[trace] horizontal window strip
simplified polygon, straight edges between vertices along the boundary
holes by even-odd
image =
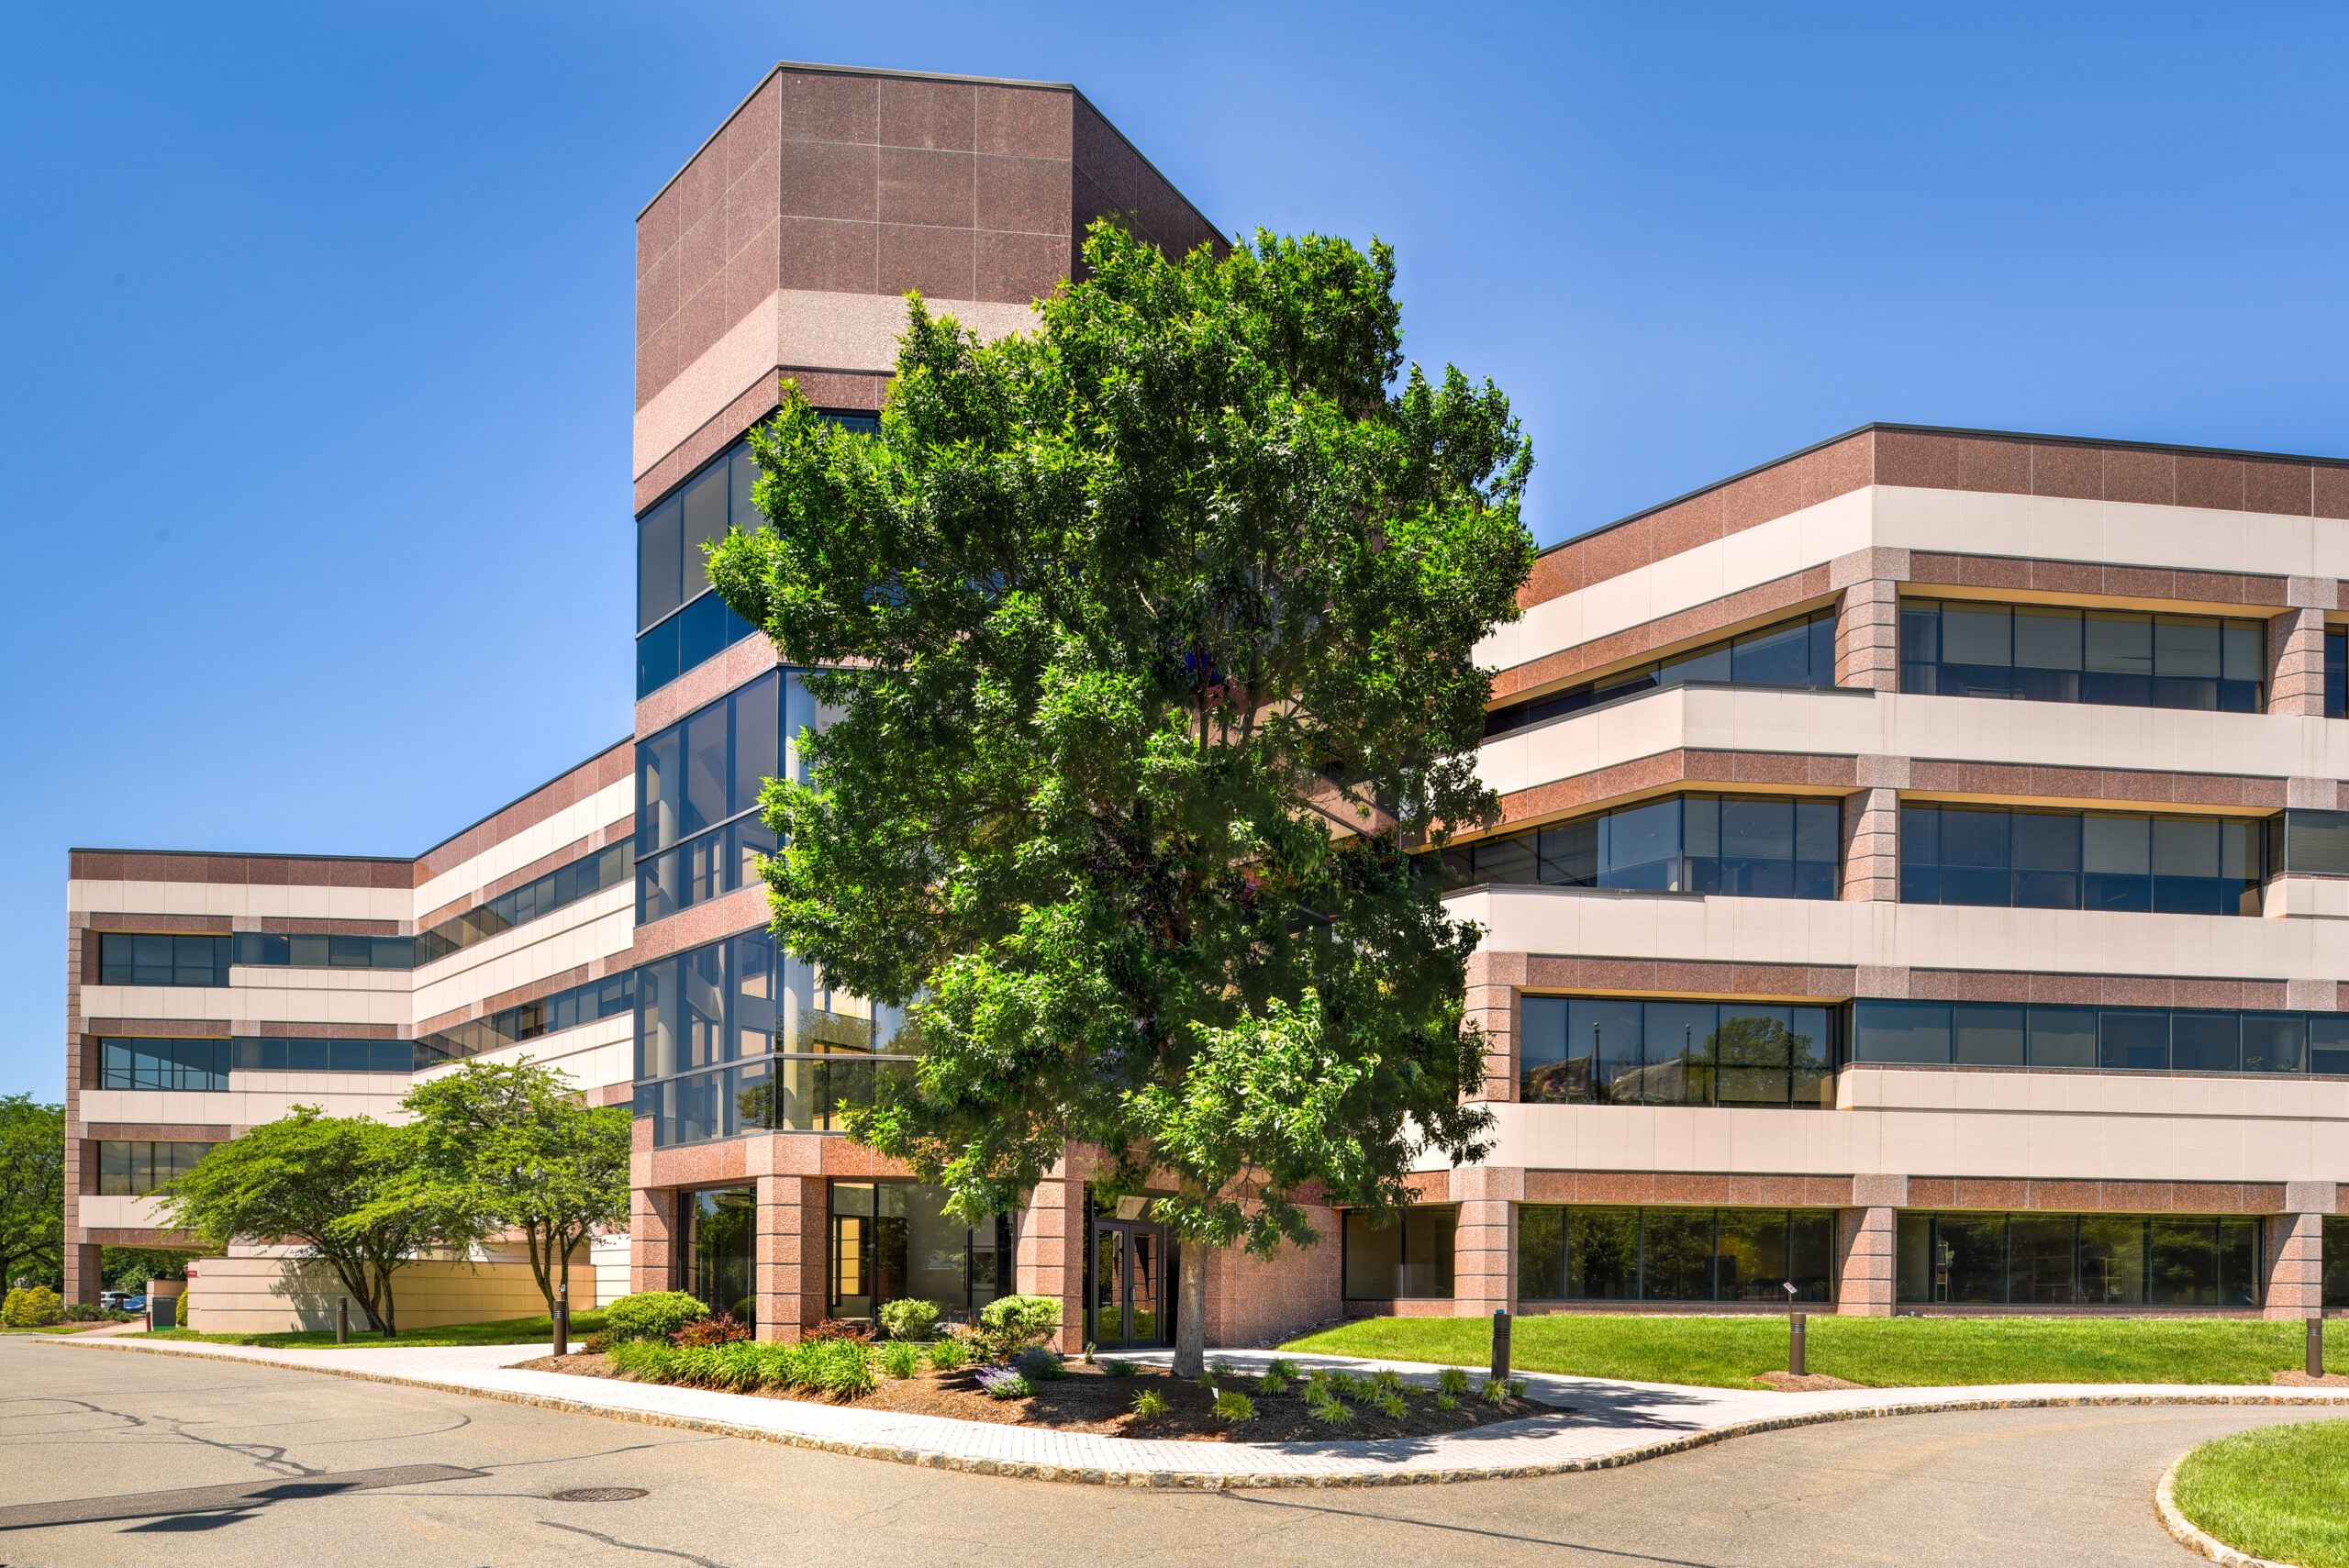
[[[488,901],[463,914],[441,922],[415,938],[417,967],[539,918],[627,880],[632,864],[628,843],[614,843]]]
[[[416,1042],[418,1061],[425,1063],[462,1060],[575,1028],[607,1018],[632,1013],[635,1004],[634,973],[629,971],[500,1010],[488,1016],[420,1036]]]

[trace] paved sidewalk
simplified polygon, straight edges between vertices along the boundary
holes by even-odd
[[[1611,1467],[1759,1431],[1820,1422],[1949,1410],[2138,1404],[2349,1406],[2349,1390],[2185,1385],[2025,1385],[1780,1394],[1523,1373],[1533,1397],[1560,1407],[1556,1413],[1434,1438],[1253,1444],[1135,1440],[522,1370],[513,1364],[545,1355],[545,1345],[321,1350],[270,1349],[184,1341],[45,1340],[99,1351],[211,1357],[404,1384],[933,1467],[1112,1485],[1212,1489],[1386,1485],[1498,1479]],[[1297,1362],[1361,1372],[1390,1367],[1413,1384],[1431,1384],[1440,1369],[1422,1363],[1297,1355]],[[1243,1372],[1262,1367],[1276,1352],[1235,1350],[1209,1356]]]

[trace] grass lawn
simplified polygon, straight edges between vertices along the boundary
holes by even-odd
[[[470,1324],[450,1325],[405,1331],[389,1340],[364,1329],[362,1316],[354,1312],[351,1342],[352,1348],[394,1346],[420,1347],[518,1344],[551,1340],[551,1321],[546,1315]],[[169,1340],[283,1348],[335,1348],[333,1330],[299,1331],[240,1334],[206,1333],[176,1329],[151,1333],[132,1332],[121,1338]],[[603,1329],[603,1312],[587,1309],[572,1315],[572,1333],[574,1340]]]
[[[2308,1568],[2349,1568],[2349,1420],[2331,1420],[2257,1429],[2210,1442],[2194,1451],[2181,1465],[2174,1486],[2179,1509],[2199,1527],[2241,1551]]]
[[[0,1333],[14,1334],[66,1334],[87,1331],[114,1326],[109,1321],[61,1323],[47,1327],[34,1328],[17,1328],[14,1327],[0,1329]]]
[[[1942,1385],[2031,1382],[2121,1382],[2268,1385],[2275,1372],[2304,1364],[2304,1330],[2300,1323],[2216,1318],[1898,1318],[1811,1316],[1807,1320],[1807,1370],[1872,1386]],[[1513,1318],[1512,1363],[1517,1370],[1740,1389],[1752,1386],[1754,1373],[1786,1368],[1788,1328],[1785,1318],[1562,1314]],[[1486,1318],[1377,1318],[1355,1321],[1287,1342],[1286,1350],[1479,1367],[1490,1364],[1490,1323]],[[2349,1372],[2349,1331],[2328,1335],[2327,1370]]]

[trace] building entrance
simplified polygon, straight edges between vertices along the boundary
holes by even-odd
[[[1163,1227],[1144,1220],[1096,1219],[1087,1259],[1086,1339],[1102,1351],[1158,1348],[1174,1342],[1168,1266],[1170,1252]]]

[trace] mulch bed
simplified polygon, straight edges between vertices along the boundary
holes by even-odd
[[[1347,1400],[1354,1419],[1345,1426],[1326,1425],[1312,1417],[1301,1397],[1302,1381],[1283,1395],[1265,1395],[1256,1377],[1234,1374],[1218,1380],[1218,1389],[1245,1394],[1255,1403],[1255,1418],[1241,1423],[1225,1422],[1213,1414],[1214,1396],[1201,1386],[1155,1369],[1139,1368],[1130,1376],[1111,1376],[1097,1365],[1070,1362],[1064,1378],[1036,1382],[1029,1397],[998,1402],[981,1390],[969,1369],[942,1373],[927,1369],[912,1379],[899,1380],[879,1373],[879,1386],[858,1407],[1139,1439],[1259,1443],[1344,1440],[1358,1440],[1432,1436],[1567,1409],[1520,1397],[1493,1406],[1472,1395],[1460,1396],[1451,1410],[1439,1409],[1432,1389],[1406,1388],[1407,1413],[1400,1419],[1386,1415],[1366,1399]],[[607,1378],[619,1376],[603,1354],[576,1353],[518,1363],[521,1368]],[[1147,1420],[1132,1412],[1133,1400],[1145,1389],[1156,1391],[1168,1405],[1165,1414]],[[753,1396],[795,1399],[813,1398],[803,1392],[769,1389]]]
[[[2282,1370],[2273,1373],[2273,1383],[2277,1385],[2295,1386],[2349,1387],[2349,1374],[2328,1373],[2319,1377],[2312,1377],[2303,1370]]]
[[[1756,1373],[1753,1379],[1781,1392],[1804,1393],[1841,1391],[1861,1389],[1866,1385],[1826,1374],[1797,1374],[1779,1370]]]

